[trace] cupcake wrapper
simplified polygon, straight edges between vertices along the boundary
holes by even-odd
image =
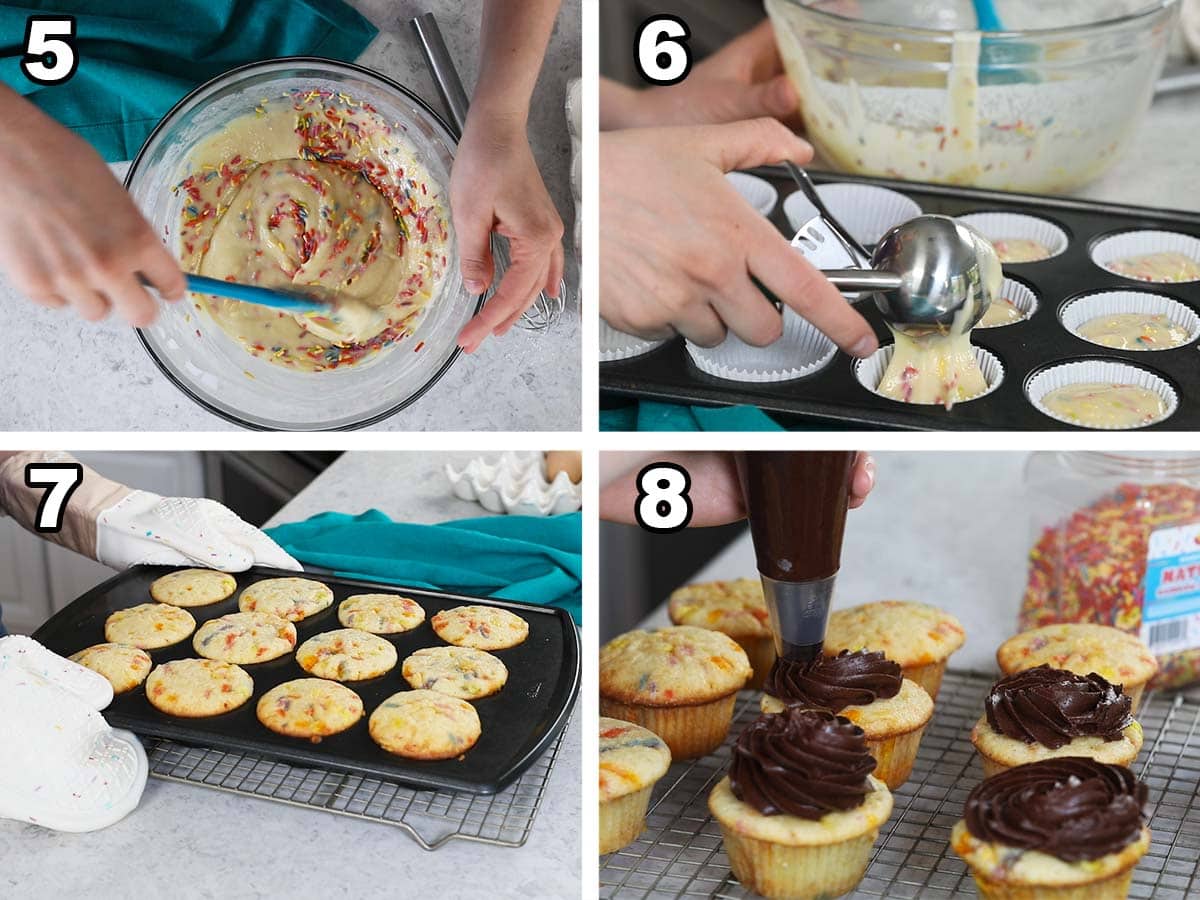
[[[1110,272],[1109,264],[1129,257],[1168,252],[1180,253],[1200,262],[1200,238],[1174,232],[1154,230],[1125,231],[1105,238],[1092,245],[1090,253],[1093,263]],[[1137,282],[1141,279],[1129,279]]]
[[[641,790],[599,805],[599,851],[601,855],[613,852],[630,844],[640,835],[644,828],[644,822],[653,788],[653,783]]]
[[[878,833],[877,829],[847,841],[823,846],[793,847],[755,839],[738,833],[721,823],[724,845],[733,872],[742,886],[765,897],[792,900],[812,900],[836,897],[851,891],[862,879],[870,859],[871,850]]]
[[[896,191],[877,186],[846,183],[819,184],[816,191],[831,213],[858,242],[869,248],[880,240],[883,234],[895,226],[909,221],[922,213],[921,207],[912,199]],[[802,191],[795,191],[784,200],[784,213],[794,232],[819,213]]]
[[[1139,709],[1145,688],[1145,683],[1137,685],[1127,684],[1123,685],[1124,693],[1131,699],[1131,714],[1136,715]]]
[[[730,728],[736,697],[736,691],[723,698],[707,703],[686,706],[660,707],[629,705],[601,697],[599,714],[634,723],[646,728],[661,738],[669,747],[673,761],[701,757],[720,747]]]
[[[624,360],[645,354],[663,345],[666,341],[648,341],[619,331],[611,326],[605,320],[599,319],[599,362],[610,362]]]
[[[690,342],[686,344],[687,350],[696,366],[709,375],[727,380],[749,382],[774,382],[800,378],[817,372],[829,363],[837,353],[836,345],[807,321],[789,309],[784,309],[783,335],[768,347],[755,347],[744,342],[731,332],[717,348],[703,348]]]
[[[866,740],[868,748],[877,761],[874,776],[884,782],[890,790],[895,790],[907,781],[913,769],[921,738],[926,727],[923,723],[918,729],[879,740]]]
[[[1090,383],[1119,384],[1131,384],[1154,391],[1163,399],[1166,412],[1151,422],[1143,423],[1134,427],[1143,427],[1169,418],[1178,407],[1178,397],[1173,387],[1162,378],[1150,371],[1127,363],[1103,360],[1082,360],[1049,367],[1031,376],[1026,384],[1026,396],[1039,411],[1053,419],[1077,425],[1054,414],[1043,404],[1042,398],[1052,391],[1071,384]],[[1124,430],[1119,428],[1109,428],[1094,426],[1081,426],[1099,430]]]
[[[1133,871],[1133,866],[1104,879],[1083,885],[1057,887],[1049,886],[1010,885],[988,881],[975,874],[975,881],[981,896],[990,900],[1125,900],[1130,889]]]
[[[769,637],[740,637],[735,639],[746,653],[753,671],[751,679],[746,685],[747,689],[761,690],[776,658],[776,652],[773,639]]]
[[[886,371],[895,349],[894,343],[882,347],[868,358],[854,361],[853,370],[856,378],[862,386],[878,396],[883,396],[877,389]],[[985,349],[972,345],[981,371],[988,386],[984,392],[965,400],[956,401],[956,405],[972,401],[986,396],[998,388],[1004,379],[1004,366],[996,356]],[[884,398],[898,403],[894,398]]]
[[[903,677],[915,682],[927,692],[932,700],[936,700],[943,678],[946,667],[948,661],[942,661],[919,666],[903,667],[902,672]]]
[[[1173,324],[1187,330],[1189,337],[1184,346],[1200,336],[1200,316],[1187,306],[1166,296],[1135,290],[1131,291],[1108,291],[1085,295],[1069,302],[1061,311],[1060,320],[1065,328],[1085,340],[1089,339],[1079,334],[1078,329],[1086,323],[1098,317],[1120,314],[1163,315]],[[1133,348],[1147,353],[1178,348],[1158,347]]]
[[[1063,229],[1049,220],[1023,214],[995,212],[981,212],[957,216],[958,220],[973,227],[993,242],[1006,239],[1025,239],[1035,241],[1050,250],[1050,258],[1059,255],[1068,248],[1069,238]]]
[[[764,179],[746,173],[734,171],[726,174],[726,178],[738,192],[760,215],[769,216],[774,209],[778,201],[778,193],[774,186]]]
[[[1038,305],[1037,296],[1032,289],[1023,283],[1010,278],[1005,278],[1001,287],[1000,297],[1009,300],[1022,314],[1022,321],[1026,321],[1037,311]],[[985,326],[976,324],[976,330],[988,330],[992,328],[1008,327],[1007,325]],[[1012,325],[1020,323],[1013,321]]]

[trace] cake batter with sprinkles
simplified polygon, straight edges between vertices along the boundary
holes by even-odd
[[[291,291],[333,301],[330,313],[292,314],[211,295],[194,295],[196,305],[252,355],[296,370],[321,372],[374,357],[412,333],[445,274],[451,229],[444,192],[416,158],[414,148],[398,129],[388,125],[374,107],[342,93],[313,89],[293,91],[262,103],[198,146],[189,158],[189,170],[174,190],[185,198],[180,213],[181,257],[184,270],[210,277]]]

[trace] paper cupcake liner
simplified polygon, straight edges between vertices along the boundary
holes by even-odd
[[[862,386],[878,396],[884,397],[878,392],[878,385],[882,380],[895,349],[894,344],[887,344],[865,359],[855,360],[853,366],[854,375]],[[972,401],[987,396],[998,388],[1003,381],[1005,374],[1004,366],[996,356],[986,349],[973,345],[972,349],[975,353],[982,374],[988,386],[986,390],[970,398],[956,401],[955,405]],[[884,398],[896,402],[893,398]]]
[[[1037,296],[1031,288],[1022,282],[1009,278],[1005,278],[1000,293],[1001,298],[1009,300],[1022,313],[1022,320],[1015,322],[992,326],[976,325],[976,329],[981,330],[1005,327],[1018,324],[1031,318],[1038,308],[1038,301]]]
[[[599,804],[599,820],[598,824],[599,846],[599,854],[603,855],[621,849],[634,841],[644,829],[644,822],[653,788],[653,783],[639,791]]]
[[[614,328],[601,318],[599,322],[599,362],[610,362],[624,360],[645,354],[663,345],[666,341],[650,341],[626,334]]]
[[[926,727],[923,723],[918,729],[879,740],[866,740],[869,751],[876,760],[876,767],[873,773],[875,777],[882,781],[892,790],[897,789],[907,781],[913,769],[921,738]]]
[[[1068,302],[1061,310],[1060,320],[1066,329],[1082,339],[1090,340],[1077,332],[1080,327],[1095,318],[1118,314],[1165,315],[1169,322],[1188,331],[1188,341],[1178,347],[1186,346],[1200,336],[1200,316],[1187,306],[1169,297],[1143,291],[1128,291],[1106,291],[1082,296]],[[1163,347],[1133,348],[1140,352],[1156,352],[1179,348]],[[1106,346],[1093,341],[1098,346]]]
[[[868,248],[877,243],[889,229],[921,215],[922,209],[914,200],[896,191],[877,186],[846,183],[833,183],[816,186],[817,193],[832,214],[857,240]],[[802,191],[797,190],[784,199],[784,213],[794,232],[819,213]]]
[[[711,702],[687,706],[659,707],[624,704],[604,697],[600,697],[600,715],[619,719],[642,726],[657,735],[668,745],[673,761],[704,756],[721,746],[730,728],[736,697],[734,693]]]
[[[1110,273],[1109,264],[1129,257],[1166,252],[1180,253],[1200,262],[1200,238],[1174,232],[1155,230],[1137,230],[1113,234],[1094,243],[1090,250],[1092,261]],[[1162,283],[1131,279],[1143,283]]]
[[[789,846],[747,837],[720,821],[724,846],[733,872],[742,886],[760,895],[770,898],[830,898],[840,896],[854,889],[863,879],[878,830],[845,841],[822,846]]]
[[[946,659],[941,661],[918,666],[902,667],[902,673],[903,677],[913,681],[927,692],[932,700],[936,701],[947,663]]]
[[[756,347],[746,343],[731,332],[718,347],[706,348],[687,342],[687,351],[698,368],[710,375],[732,381],[755,382],[775,382],[800,378],[817,372],[829,363],[837,353],[836,345],[812,325],[789,308],[783,311],[784,324],[782,337],[767,347]]]
[[[1163,415],[1152,421],[1132,426],[1137,429],[1163,421],[1171,416],[1178,407],[1178,396],[1173,387],[1161,377],[1148,370],[1126,363],[1107,360],[1081,360],[1052,366],[1035,373],[1026,381],[1025,392],[1028,400],[1043,414],[1058,421],[1073,425],[1080,425],[1062,418],[1052,412],[1043,404],[1042,399],[1050,392],[1067,385],[1084,383],[1129,384],[1152,390],[1163,399],[1166,411]],[[1118,427],[1104,426],[1078,426],[1095,430],[1127,430]]]
[[[988,900],[1125,900],[1129,893],[1133,872],[1133,866],[1125,870],[1103,879],[1080,885],[1056,887],[1007,884],[989,881],[974,873],[974,879],[980,895]]]
[[[768,216],[773,212],[778,200],[778,192],[774,186],[764,179],[746,173],[734,171],[726,174],[727,179],[744,199],[763,216]]]
[[[981,212],[957,216],[957,220],[973,227],[993,242],[1006,239],[1026,239],[1036,241],[1051,251],[1048,259],[1058,255],[1065,251],[1069,243],[1068,235],[1061,227],[1046,219],[1024,214],[996,212]]]
[[[771,637],[740,637],[735,639],[747,654],[752,670],[752,676],[745,686],[748,689],[761,690],[776,658],[776,652],[774,642]]]
[[[1123,684],[1124,693],[1130,698],[1131,704],[1131,714],[1135,715],[1138,711],[1145,688],[1145,683],[1134,685],[1127,683]]]

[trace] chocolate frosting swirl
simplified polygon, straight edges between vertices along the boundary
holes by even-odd
[[[965,818],[967,828],[976,839],[1022,849],[1037,850],[1069,862],[1095,859],[1118,851],[1138,839],[1144,823],[1142,808],[1147,798],[1147,787],[1126,767],[1100,763],[1088,757],[1061,757],[1015,767],[985,780],[968,795]]]
[[[870,704],[877,699],[894,697],[899,693],[903,680],[899,664],[886,658],[882,652],[854,651],[844,650],[835,656],[822,656],[806,661],[796,661],[781,657],[777,658],[764,685],[765,692],[789,705],[828,709],[836,713],[849,706]]]
[[[815,821],[831,811],[851,809],[860,806],[871,789],[867,778],[874,770],[877,761],[868,753],[863,730],[846,719],[826,711],[790,707],[781,713],[760,716],[743,731],[733,748],[729,777],[732,794],[764,815],[788,814]]]
[[[1133,722],[1130,699],[1120,686],[1115,686],[1096,673],[1080,675],[1044,664],[1003,678],[995,683],[985,703],[987,721],[994,731],[1029,744],[1036,743],[1057,750],[1079,736],[1098,736],[1107,742],[1120,739],[1125,728]]]

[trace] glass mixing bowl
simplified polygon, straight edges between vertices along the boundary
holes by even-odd
[[[765,0],[786,68],[801,97],[801,111],[809,138],[828,165],[850,173],[1040,193],[1066,192],[1096,178],[1118,158],[1149,107],[1179,9],[1179,0],[995,0],[1000,20],[1009,31],[979,34],[972,0]]]
[[[467,293],[461,282],[456,245],[452,238],[448,246],[446,275],[413,334],[373,356],[351,366],[316,373],[295,371],[252,356],[189,300],[163,305],[157,323],[139,331],[140,339],[162,372],[198,403],[226,419],[253,429],[312,430],[360,427],[381,420],[419,399],[442,375],[458,355],[456,335],[482,304],[482,300]],[[342,62],[313,58],[287,58],[256,63],[232,70],[197,88],[170,111],[152,133],[132,163],[125,187],[168,247],[178,258],[180,209],[187,195],[171,191],[185,176],[187,158],[197,143],[258,106],[263,100],[297,88],[330,90],[372,104],[386,121],[400,125],[434,180],[447,190],[456,142],[450,129],[423,101],[401,86],[369,70]]]

